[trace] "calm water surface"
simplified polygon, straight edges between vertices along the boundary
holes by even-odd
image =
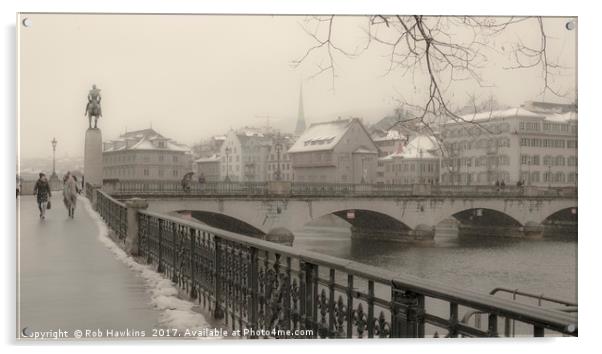
[[[412,275],[466,289],[486,293],[497,287],[505,287],[572,301],[577,300],[577,241],[573,238],[563,239],[521,240],[505,238],[474,238],[458,237],[453,230],[438,230],[434,245],[416,245],[386,242],[363,241],[351,240],[349,229],[337,227],[307,227],[295,233],[294,247],[309,250],[376,266],[400,273]]]

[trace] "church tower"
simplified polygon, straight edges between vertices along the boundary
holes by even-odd
[[[297,120],[296,127],[294,132],[295,136],[299,136],[305,131],[306,127],[304,113],[303,100],[302,85],[300,88],[299,100],[298,109],[298,115]]]

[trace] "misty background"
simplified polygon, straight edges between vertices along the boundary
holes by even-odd
[[[54,136],[58,141],[57,156],[83,156],[84,133],[89,123],[84,113],[88,91],[94,83],[101,89],[103,116],[99,121],[104,140],[112,139],[125,132],[152,127],[163,135],[190,146],[209,136],[224,133],[231,128],[246,126],[264,126],[268,120],[272,127],[292,132],[296,121],[299,90],[302,84],[307,124],[349,116],[360,117],[367,123],[376,122],[399,106],[399,98],[420,104],[426,95],[421,79],[396,71],[386,74],[389,61],[386,49],[373,48],[356,57],[335,56],[336,74],[334,81],[329,73],[313,77],[327,58],[319,55],[309,57],[299,66],[293,65],[315,42],[303,29],[308,23],[306,16],[210,15],[149,15],[21,14],[31,20],[31,27],[18,26],[19,135],[19,159],[48,158],[52,155],[51,141]],[[516,106],[527,100],[547,100],[555,102],[573,102],[576,97],[576,59],[577,31],[566,29],[567,18],[545,18],[548,41],[548,56],[563,67],[562,73],[551,78],[553,85],[567,94],[563,97],[542,96],[542,69],[505,70],[510,60],[506,49],[519,42],[535,45],[539,39],[537,26],[533,23],[517,24],[488,43],[494,48],[487,66],[480,73],[488,85],[484,88],[471,81],[454,82],[447,90],[447,97],[456,108],[466,105],[472,95],[484,100],[492,95],[501,105]],[[351,51],[366,45],[365,18],[357,16],[337,16],[333,37]]]

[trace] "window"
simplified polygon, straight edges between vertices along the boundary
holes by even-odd
[[[149,170],[148,169],[144,169],[143,172],[144,176],[149,176]]]
[[[531,173],[531,177],[530,181],[534,183],[536,183],[540,182],[540,173],[536,171]]]
[[[177,155],[173,155],[172,160],[173,158],[173,162],[178,162],[178,156]]]
[[[521,155],[521,164],[524,165],[529,165],[530,160],[528,155]]]
[[[560,166],[564,166],[565,164],[565,158],[562,156],[557,156],[556,158],[555,165]]]

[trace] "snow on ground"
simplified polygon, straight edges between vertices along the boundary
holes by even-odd
[[[93,218],[97,225],[99,230],[98,239],[113,253],[115,257],[141,276],[146,281],[151,297],[151,303],[155,308],[161,312],[159,319],[160,325],[170,329],[175,328],[180,330],[195,329],[213,328],[202,315],[192,309],[194,304],[188,301],[178,298],[178,291],[172,282],[153,270],[151,266],[138,263],[116,244],[112,240],[108,234],[109,230],[103,219],[92,207],[90,202],[86,197],[78,197],[82,202],[86,211]]]

